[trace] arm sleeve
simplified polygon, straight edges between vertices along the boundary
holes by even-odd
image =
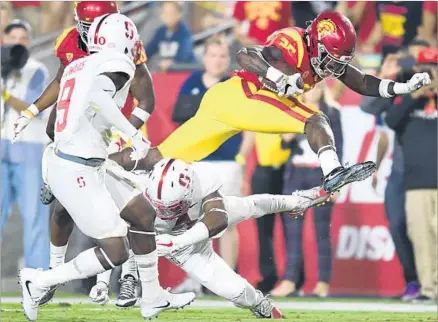
[[[94,82],[94,86],[91,90],[90,97],[90,106],[94,108],[96,112],[101,114],[106,120],[109,123],[130,137],[133,137],[137,133],[137,129],[132,125],[129,122],[123,115],[112,97],[116,94],[116,87],[110,78],[104,75],[99,75]]]

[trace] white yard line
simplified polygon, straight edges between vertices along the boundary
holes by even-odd
[[[343,311],[394,312],[405,312],[409,313],[420,312],[437,312],[437,305],[407,304],[399,304],[372,302],[298,302],[292,302],[278,302],[276,303],[280,309],[295,310],[337,311]],[[234,308],[233,304],[226,301],[204,300],[198,300],[190,305],[190,308],[207,308],[211,309],[226,308]],[[86,300],[88,299],[72,298],[59,298],[52,301],[53,304],[65,303],[72,304],[92,304]],[[94,308],[87,307],[80,310],[92,311],[109,310],[120,310],[109,304],[103,307],[95,305],[97,306]],[[1,304],[17,304],[21,303],[21,299],[18,297],[6,297],[1,299]],[[64,310],[69,308],[67,307],[52,307],[43,307],[44,310]],[[1,309],[5,311],[13,311],[14,309]]]

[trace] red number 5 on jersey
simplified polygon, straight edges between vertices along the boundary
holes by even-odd
[[[61,93],[60,98],[57,105],[56,132],[62,132],[65,128],[67,124],[67,118],[70,104],[70,100],[72,95],[75,84],[75,79],[73,78],[66,81],[63,87],[60,92]]]

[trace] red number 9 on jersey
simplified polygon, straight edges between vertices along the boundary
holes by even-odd
[[[75,79],[73,78],[67,80],[64,85],[60,92],[61,94],[57,106],[56,128],[56,132],[62,132],[65,128],[67,124],[67,119],[70,103],[71,98],[75,84]]]
[[[129,21],[125,21],[125,27],[126,31],[125,36],[130,40],[132,40],[134,36],[134,28],[133,24]]]

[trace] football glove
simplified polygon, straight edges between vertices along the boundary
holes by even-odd
[[[161,235],[157,235],[156,238],[156,247],[158,255],[159,256],[167,256],[181,248],[178,244],[175,239],[175,236],[172,236],[167,234],[163,234]]]

